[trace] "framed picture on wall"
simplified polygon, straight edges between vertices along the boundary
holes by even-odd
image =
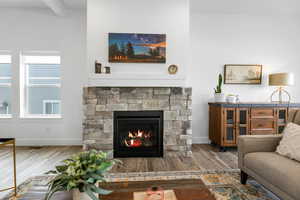
[[[155,34],[133,33],[109,33],[109,62],[116,63],[166,63],[166,34]]]
[[[226,64],[224,67],[224,83],[227,84],[261,84],[262,80],[262,65],[256,64],[230,64]]]

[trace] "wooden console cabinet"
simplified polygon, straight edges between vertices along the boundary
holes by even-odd
[[[225,103],[209,103],[209,138],[212,144],[220,145],[221,150],[225,150],[226,147],[233,147],[237,146],[237,137],[240,135],[257,135],[274,134],[278,134],[282,133],[287,121],[288,115],[290,109],[300,109],[300,104],[296,103],[285,104],[269,103],[239,103],[235,104]]]

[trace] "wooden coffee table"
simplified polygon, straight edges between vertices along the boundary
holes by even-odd
[[[136,198],[140,195],[135,195],[135,193],[139,193],[146,192],[148,188],[155,187],[159,187],[167,191],[173,191],[176,197],[177,198],[173,200],[215,200],[214,196],[210,192],[209,190],[200,179],[189,179],[185,180],[167,180],[155,181],[133,182],[125,182],[115,183],[99,184],[100,187],[114,191],[112,194],[105,196],[101,196],[100,200],[145,200]]]

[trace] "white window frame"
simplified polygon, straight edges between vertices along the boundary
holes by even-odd
[[[20,68],[20,98],[21,96],[20,103],[20,117],[23,118],[62,118],[61,100],[57,100],[60,101],[60,114],[32,114],[28,113],[29,104],[28,97],[29,99],[28,91],[30,87],[56,87],[61,89],[61,83],[59,84],[32,84],[30,83],[30,79],[40,80],[53,79],[61,80],[61,77],[58,78],[54,77],[43,77],[29,78],[29,65],[32,64],[57,64],[61,65],[61,57],[59,53],[49,53],[37,52],[34,52],[30,53],[25,53],[20,55],[20,63],[21,61]],[[52,56],[59,57],[59,61],[58,63],[50,62],[43,62],[43,59],[39,62],[27,62],[26,63],[25,58],[31,56],[35,57],[39,56],[43,57]],[[44,107],[44,102],[43,105]]]
[[[43,100],[43,114],[46,115],[46,104],[51,103],[52,105],[52,112],[53,110],[53,104],[58,104],[59,106],[59,110],[61,114],[61,100]],[[52,113],[51,115],[53,115]]]
[[[0,87],[10,88],[11,92],[12,95],[12,76],[10,77],[6,77],[2,76],[4,77],[0,77],[0,80],[10,80],[10,83],[1,83],[0,81]],[[10,64],[11,66],[11,71],[12,69],[12,57],[11,53],[7,52],[2,52],[1,51],[0,56],[9,56],[10,58],[9,57],[10,62],[4,62],[0,61],[0,64]],[[6,114],[0,114],[0,118],[12,118],[12,114],[9,114],[8,111],[9,111],[7,106]],[[0,102],[0,107],[2,107],[2,103],[4,102]],[[11,106],[12,104],[12,102],[10,102]],[[12,101],[12,97],[11,100]]]

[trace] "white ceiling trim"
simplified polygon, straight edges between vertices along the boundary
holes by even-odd
[[[46,5],[43,1],[44,0],[0,0],[0,9],[1,7],[8,8],[47,8],[50,7]],[[63,5],[65,5],[65,8],[72,9],[78,9],[85,8],[86,6],[86,0],[60,0]]]

